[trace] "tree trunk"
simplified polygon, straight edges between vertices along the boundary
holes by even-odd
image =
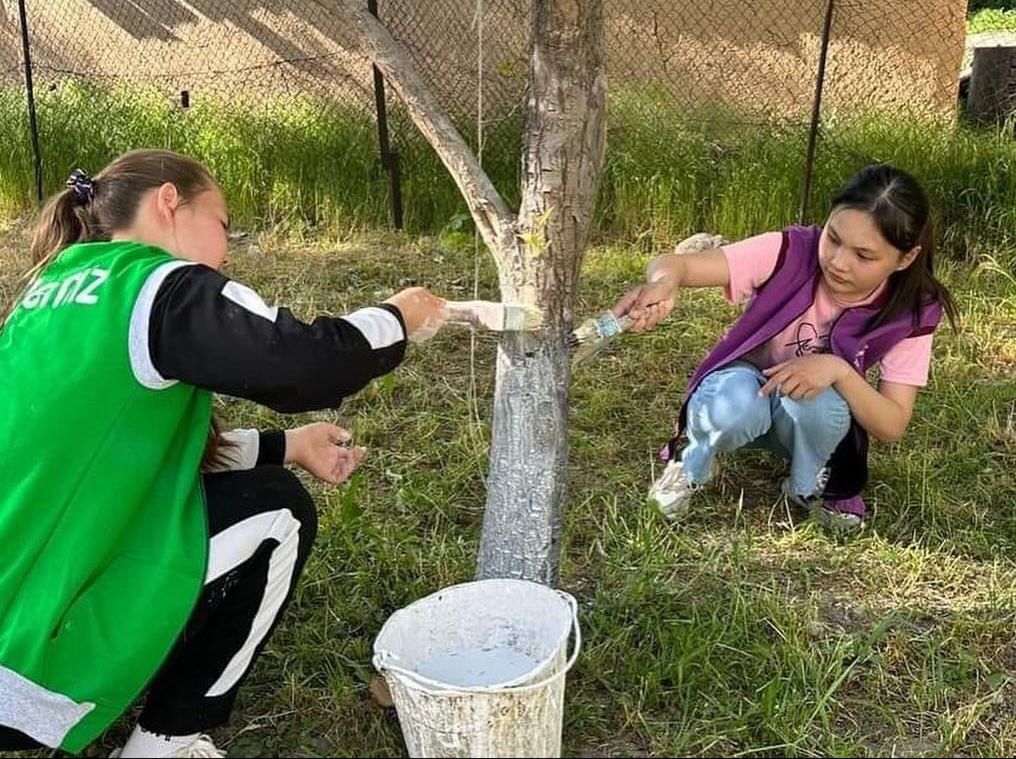
[[[313,0],[338,14],[355,29],[364,51],[399,94],[412,120],[440,157],[465,198],[473,219],[496,262],[503,301],[539,304],[545,311],[544,329],[538,334],[507,334],[499,347],[488,492],[477,574],[480,578],[511,577],[556,584],[559,570],[560,536],[566,477],[569,364],[567,341],[581,259],[594,207],[605,147],[606,121],[602,0],[533,0],[533,37],[522,209],[514,217],[414,67],[409,56],[359,0]]]
[[[534,0],[529,102],[522,205],[517,222],[519,244],[501,271],[502,300],[539,304],[545,311],[545,330],[534,335],[520,333],[505,336],[499,346],[487,499],[477,573],[478,578],[514,577],[556,585],[559,573],[560,539],[567,468],[568,436],[569,360],[567,338],[573,319],[573,306],[583,250],[594,207],[605,147],[606,111],[602,0]]]

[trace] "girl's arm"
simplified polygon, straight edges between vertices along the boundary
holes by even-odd
[[[357,467],[365,454],[365,449],[357,446],[348,446],[351,436],[347,430],[326,422],[318,422],[282,431],[260,431],[252,429],[237,429],[222,432],[218,460],[203,471],[210,473],[244,470],[267,465],[297,465],[323,481],[336,485],[344,482]]]
[[[854,418],[874,438],[882,442],[895,442],[902,438],[910,421],[919,388],[913,385],[881,381],[877,390],[845,360],[832,354],[811,354],[778,364],[764,371],[767,381],[758,392],[761,396],[777,391],[795,399],[812,399],[830,387],[834,387],[846,401]]]
[[[846,401],[855,419],[872,437],[881,442],[889,443],[898,441],[903,437],[911,419],[919,388],[914,386],[881,381],[877,389],[871,386],[867,380],[843,362],[846,370],[841,378],[833,384],[836,389]]]
[[[338,407],[343,398],[357,392],[375,378],[393,370],[402,360],[406,346],[407,320],[399,305],[383,304],[340,317],[320,316],[309,323],[299,320],[287,309],[267,306],[254,292],[204,265],[186,265],[171,272],[161,284],[146,314],[135,309],[137,339],[132,341],[132,366],[151,387],[164,387],[173,379],[224,394],[248,399],[282,412],[295,412]]]
[[[706,287],[713,286],[726,287],[730,281],[730,273],[726,256],[719,247],[703,251],[687,253],[669,253],[661,255],[651,261],[647,269],[647,282],[670,281],[676,287]]]
[[[678,289],[688,287],[726,287],[730,281],[730,272],[726,256],[720,248],[714,248],[699,252],[663,254],[652,260],[647,268],[646,283],[629,291],[615,305],[613,310],[617,316],[628,315],[634,319],[630,331],[642,332],[652,328],[665,319],[673,308]]]

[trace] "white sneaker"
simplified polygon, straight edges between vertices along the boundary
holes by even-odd
[[[208,735],[200,735],[194,742],[174,752],[171,756],[183,759],[188,759],[192,758],[199,759],[203,758],[220,759],[226,757],[226,753],[218,750]]]
[[[182,759],[192,758],[197,759],[205,758],[220,759],[227,757],[225,753],[218,750],[208,735],[200,735],[193,742],[176,750],[170,757],[178,757]],[[118,747],[110,755],[110,759],[118,759],[123,749]]]
[[[691,497],[702,488],[703,484],[690,482],[684,473],[681,460],[675,458],[667,464],[662,474],[651,486],[648,496],[649,500],[666,519],[674,520],[684,516],[689,509]],[[715,475],[717,466],[714,458],[711,468],[710,479]]]

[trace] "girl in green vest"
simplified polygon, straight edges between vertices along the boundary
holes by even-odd
[[[79,752],[145,692],[144,711],[121,756],[221,756],[203,732],[226,721],[242,683],[289,601],[316,534],[315,508],[308,493],[285,465],[296,464],[331,484],[345,481],[364,454],[338,426],[318,424],[283,432],[213,431],[211,408],[213,392],[245,398],[285,413],[330,408],[402,362],[408,339],[425,339],[443,324],[443,301],[421,288],[406,289],[384,303],[338,318],[321,316],[307,324],[219,272],[227,257],[228,211],[222,194],[208,170],[189,158],[164,150],[141,150],[122,155],[93,179],[78,170],[44,208],[32,244],[34,267],[0,327],[0,436],[6,448],[0,464],[0,750],[46,746]]]

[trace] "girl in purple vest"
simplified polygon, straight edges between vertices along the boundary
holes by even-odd
[[[934,235],[927,197],[914,177],[889,165],[872,165],[855,175],[836,194],[825,227],[793,227],[718,248],[688,254],[663,254],[649,264],[646,283],[628,292],[614,307],[615,313],[633,317],[632,332],[650,330],[670,313],[680,288],[718,286],[731,301],[748,303],[743,314],[703,360],[689,380],[676,431],[687,436],[683,449],[675,436],[662,453],[668,464],[649,495],[666,517],[674,518],[686,513],[692,496],[715,474],[716,456],[748,445],[764,447],[790,459],[790,473],[783,483],[785,495],[828,527],[850,530],[862,527],[867,512],[861,495],[867,480],[868,437],[890,443],[904,437],[919,389],[927,384],[932,337],[944,311],[954,325],[957,311],[949,293],[933,274]],[[877,366],[877,386],[868,383],[868,371]]]

